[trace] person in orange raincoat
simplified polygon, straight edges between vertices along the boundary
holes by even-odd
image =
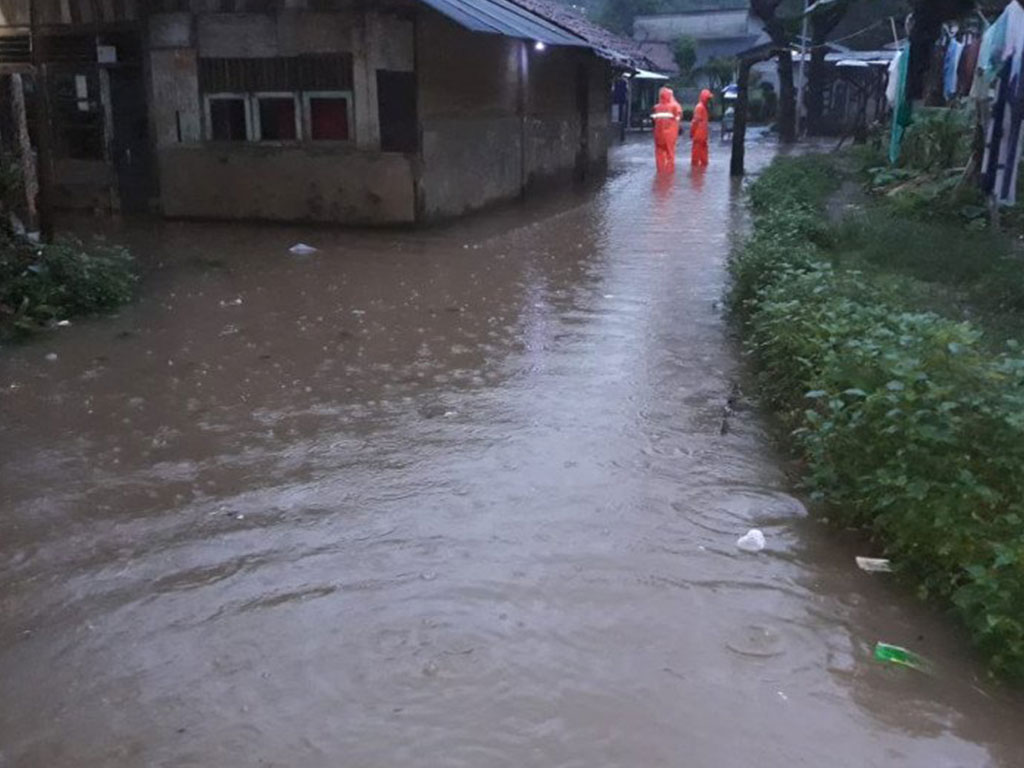
[[[673,91],[669,88],[664,87],[659,90],[659,101],[652,111],[651,115],[654,125],[654,135],[657,169],[659,173],[671,173],[675,167],[675,154],[679,131],[679,126],[682,116],[682,108],[674,97]]]
[[[710,90],[704,89],[700,95],[699,103],[695,107],[690,129],[692,143],[691,164],[696,167],[707,167],[709,160],[709,152],[708,148],[710,131],[709,124],[709,107],[712,96]]]

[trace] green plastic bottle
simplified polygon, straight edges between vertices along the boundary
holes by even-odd
[[[901,647],[881,642],[875,645],[874,654],[876,660],[904,666],[921,671],[928,671],[930,666],[924,658],[913,652]]]

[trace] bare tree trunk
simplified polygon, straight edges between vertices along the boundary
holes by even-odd
[[[796,95],[794,79],[792,54],[788,46],[777,49],[777,63],[780,85],[778,124],[780,140],[784,143],[794,143],[796,139]]]
[[[811,136],[821,135],[823,128],[825,79],[826,75],[825,58],[826,50],[822,42],[812,40],[813,48],[809,64],[807,87],[807,134]]]
[[[831,5],[813,14],[810,19],[812,47],[807,85],[807,135],[820,135],[823,131],[825,81],[827,72],[825,64],[827,51],[826,46],[828,38],[844,18],[853,0],[834,0]]]

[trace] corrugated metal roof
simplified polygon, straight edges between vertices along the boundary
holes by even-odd
[[[548,45],[591,47],[586,40],[560,27],[543,17],[507,0],[420,0],[469,30],[541,42]]]

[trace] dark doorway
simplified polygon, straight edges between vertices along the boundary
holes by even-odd
[[[575,167],[576,178],[581,181],[586,179],[589,166],[589,145],[590,99],[589,74],[587,64],[580,62],[577,67],[576,86],[577,109],[580,121],[579,147],[577,153]]]
[[[130,213],[144,212],[148,210],[150,199],[154,192],[153,158],[149,136],[145,88],[141,69],[134,67],[107,69],[110,80],[112,123],[112,159],[117,177],[119,197],[122,211]]]
[[[409,153],[414,152],[418,149],[417,102],[416,76],[414,72],[405,72],[385,70],[377,70],[377,79],[381,149],[385,152],[398,152]]]

